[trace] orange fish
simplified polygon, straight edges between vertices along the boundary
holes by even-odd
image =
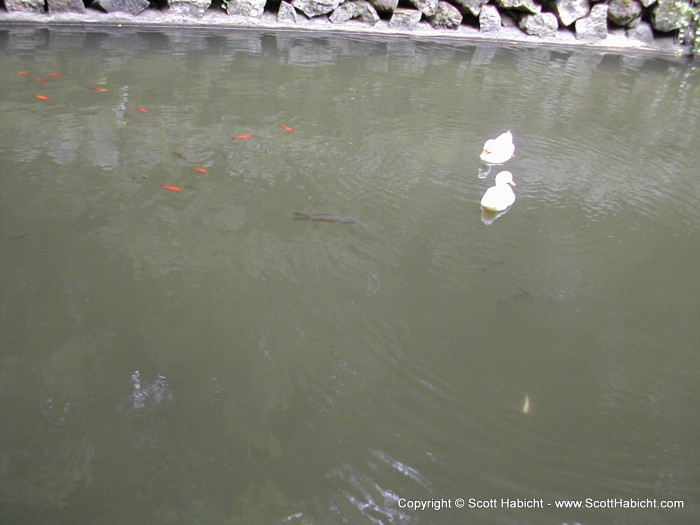
[[[98,86],[95,86],[91,88],[91,90],[99,92],[104,92],[108,91],[106,88]]]
[[[42,83],[47,82],[47,78],[46,80],[44,77],[36,76],[38,77],[34,77],[34,81]]]
[[[34,94],[33,96],[39,100],[44,101],[48,100],[48,97],[44,95],[38,94]]]
[[[174,192],[181,192],[184,191],[180,188],[176,186],[165,185],[161,184],[160,187],[163,189]]]
[[[244,134],[240,135],[234,136],[233,135],[232,140],[247,140],[253,138],[253,135],[249,134]]]
[[[148,113],[148,110],[146,108],[139,106],[138,105],[135,109],[143,113]]]
[[[287,132],[293,132],[294,130],[292,127],[281,124],[279,124],[279,127],[283,130]]]
[[[192,167],[191,169],[199,173],[206,174],[208,173],[208,170],[204,168],[196,167]]]
[[[62,73],[58,72],[49,72],[47,76],[55,78],[59,78],[64,76]]]
[[[27,71],[18,71],[18,74],[23,76],[27,76],[31,75],[31,73]]]

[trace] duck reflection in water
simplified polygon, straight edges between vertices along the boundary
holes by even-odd
[[[478,178],[482,179],[487,177],[490,173],[493,165],[482,163],[478,171]]]
[[[497,219],[502,216],[506,214],[509,210],[499,211],[501,212],[496,212],[482,208],[481,211],[481,220],[485,225],[489,225],[493,223]]]

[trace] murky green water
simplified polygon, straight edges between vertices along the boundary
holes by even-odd
[[[0,28],[0,224],[2,468],[0,522],[11,524],[249,524],[464,524],[688,524],[700,518],[700,299],[700,147],[700,72],[689,63],[547,50],[298,35],[245,32],[38,29]],[[479,201],[499,167],[482,180],[478,155],[485,139],[512,129],[518,155],[506,165],[518,182],[514,207],[489,225],[482,223]],[[356,225],[294,220],[293,211],[352,215]],[[596,509],[559,509],[558,501],[587,499]],[[542,509],[506,508],[505,498],[527,500]],[[655,500],[658,508],[609,508],[647,501]],[[427,510],[408,509],[406,500],[427,500]],[[660,508],[666,500],[682,502],[682,509]],[[442,498],[452,507],[435,510]]]

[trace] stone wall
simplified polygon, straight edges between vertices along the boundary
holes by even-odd
[[[86,9],[135,16],[147,10],[158,10],[195,18],[204,17],[207,12],[223,10],[234,17],[256,19],[266,16],[276,16],[276,21],[292,26],[308,19],[322,19],[333,24],[362,24],[371,27],[383,20],[391,30],[412,31],[422,22],[427,22],[432,28],[442,30],[457,30],[464,26],[473,28],[483,34],[495,33],[506,27],[516,27],[526,34],[545,39],[554,37],[562,30],[572,32],[576,39],[588,42],[599,42],[605,39],[611,29],[624,28],[630,38],[650,43],[656,35],[670,34],[678,28],[673,0],[215,0],[215,4],[208,0],[4,0],[5,9],[9,12],[19,11],[41,13],[84,13]]]

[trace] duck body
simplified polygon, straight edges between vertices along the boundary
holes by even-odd
[[[485,163],[490,164],[501,164],[506,162],[513,157],[515,147],[513,141],[512,132],[508,131],[493,139],[488,139],[485,143],[479,158]]]
[[[494,212],[498,212],[503,211],[510,207],[514,202],[516,197],[511,186],[516,186],[511,172],[507,171],[501,171],[496,176],[495,181],[495,185],[487,189],[481,200],[481,206],[486,210]]]

